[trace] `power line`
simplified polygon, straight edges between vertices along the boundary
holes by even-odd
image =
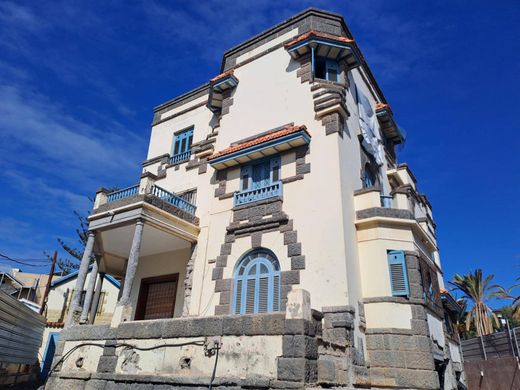
[[[31,264],[23,261],[17,260],[5,255],[0,253],[0,257],[18,264],[27,266],[36,267],[40,267],[45,265],[43,264]],[[31,259],[34,261],[43,261],[44,259]],[[45,259],[45,261],[50,261],[47,259]]]

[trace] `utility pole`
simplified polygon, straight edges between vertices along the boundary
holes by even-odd
[[[49,276],[46,286],[44,294],[40,311],[40,314],[43,314],[47,301],[53,276],[54,276],[54,271],[57,258],[57,251],[55,251],[53,255],[51,267],[50,269]]]

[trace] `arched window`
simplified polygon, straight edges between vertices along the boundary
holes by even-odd
[[[271,312],[280,310],[280,270],[278,261],[272,252],[264,249],[258,249],[250,252],[243,256],[236,267],[234,277],[234,290],[233,313],[238,314],[261,313]]]

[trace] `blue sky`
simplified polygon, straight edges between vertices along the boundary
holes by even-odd
[[[496,275],[496,281],[509,286],[520,273],[519,183],[520,177],[520,5],[515,1],[480,1],[265,1],[245,2],[212,0],[196,2],[54,2],[0,2],[0,248],[0,252],[16,258],[42,258],[42,250],[57,250],[56,236],[74,244],[77,223],[72,210],[83,212],[90,208],[89,197],[101,186],[126,186],[136,182],[146,153],[153,107],[201,84],[218,73],[223,51],[311,5],[342,13],[394,111],[396,119],[408,133],[408,141],[398,160],[410,164],[419,181],[420,189],[428,194],[438,226],[440,253],[447,277],[479,267]]]

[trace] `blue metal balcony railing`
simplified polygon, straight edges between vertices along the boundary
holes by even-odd
[[[282,195],[282,185],[281,181],[277,181],[267,186],[259,188],[249,190],[245,190],[235,193],[234,198],[234,205],[236,206],[269,198]]]
[[[188,150],[188,151],[174,155],[170,158],[170,164],[177,164],[186,161],[188,161],[191,155],[191,150]]]
[[[138,194],[139,189],[139,185],[135,185],[124,189],[115,191],[108,194],[107,195],[107,201],[110,202],[118,200],[134,195]]]
[[[190,214],[194,215],[196,210],[196,206],[195,206],[184,199],[158,186],[154,185],[152,188],[152,194],[167,202],[189,213]]]
[[[392,208],[393,198],[392,196],[382,195],[380,196],[381,200],[381,207],[386,208]]]

